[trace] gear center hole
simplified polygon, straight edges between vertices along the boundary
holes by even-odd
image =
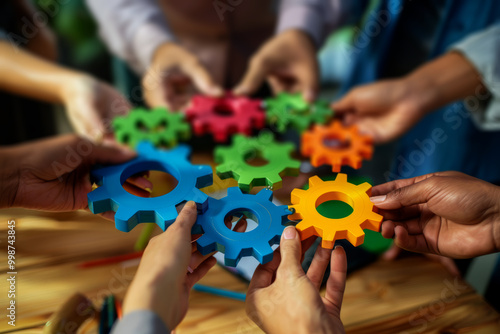
[[[246,233],[251,231],[257,228],[259,222],[255,214],[247,210],[243,209],[236,209],[231,211],[225,216],[224,220],[228,228],[234,232],[241,233]],[[232,223],[229,228],[229,222]],[[244,221],[246,221],[246,227],[244,222]]]
[[[352,199],[343,193],[337,192],[330,192],[322,195],[317,199],[316,204],[316,208],[317,212],[326,218],[331,219],[341,219],[347,217],[353,213],[353,203]]]
[[[328,148],[337,150],[346,149],[350,147],[351,143],[350,138],[340,138],[339,136],[331,135],[330,136],[326,136],[323,140],[323,145]]]
[[[224,117],[229,117],[233,116],[233,111],[231,107],[225,104],[217,104],[214,109],[214,113],[219,116]]]
[[[168,124],[167,120],[163,120],[155,127],[154,132],[160,133],[166,131]]]
[[[135,174],[129,177],[126,181],[127,186],[124,183],[124,189],[133,195],[137,195],[137,191],[139,187],[135,186],[134,178],[136,180],[138,176],[142,176],[150,181],[153,185],[150,196],[140,196],[143,197],[158,197],[167,194],[177,187],[178,181],[175,177],[168,173],[163,171],[155,170],[150,170],[148,171],[143,171]],[[146,193],[146,190],[139,189],[142,194],[142,192]]]
[[[244,158],[246,163],[247,164],[254,167],[258,167],[268,165],[269,161],[263,157],[262,152],[259,150],[252,150],[244,154]]]

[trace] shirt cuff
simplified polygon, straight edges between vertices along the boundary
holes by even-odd
[[[133,50],[135,50],[137,62],[134,66],[134,70],[141,75],[148,69],[152,61],[154,54],[158,47],[167,42],[175,40],[175,38],[169,29],[165,22],[158,22],[158,20],[150,20],[139,27],[133,39]]]
[[[500,130],[500,24],[493,27],[472,35],[452,46],[450,49],[461,53],[476,69],[480,75],[483,82],[491,95],[489,98],[479,96],[471,97],[472,100],[465,103],[472,115],[474,120],[479,127],[484,130]]]
[[[144,334],[159,334],[170,333],[170,332],[160,317],[154,312],[150,310],[136,310],[126,315],[114,325],[111,334],[135,334],[139,333]]]
[[[279,33],[289,29],[297,29],[302,30],[309,34],[318,48],[323,43],[324,37],[325,24],[323,21],[323,16],[321,12],[321,8],[302,4],[286,7],[281,10],[276,31]]]

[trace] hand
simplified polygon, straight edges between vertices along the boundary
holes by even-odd
[[[272,261],[257,268],[251,281],[247,295],[246,307],[248,316],[263,330],[267,333],[345,333],[343,325],[340,319],[340,312],[345,286],[347,266],[346,256],[342,247],[338,247],[333,251],[318,247],[307,274],[303,270],[301,266],[301,244],[295,227],[287,227],[282,235],[280,247],[280,253],[276,252]],[[319,291],[325,271],[329,263],[331,264],[330,276],[327,281],[325,298],[320,296]]]
[[[168,42],[159,47],[154,55],[152,63],[143,78],[142,82],[144,97],[148,106],[152,108],[160,106],[165,106],[171,110],[176,111],[186,106],[189,102],[196,89],[204,95],[215,96],[222,96],[225,92],[212,79],[210,75],[195,55],[174,43]]]
[[[87,139],[82,139],[72,134],[1,149],[0,177],[1,187],[3,194],[0,200],[0,207],[21,207],[40,210],[55,211],[69,211],[87,208],[87,193],[91,191],[91,185],[89,177],[90,169],[96,164],[113,164],[122,163],[135,157],[135,152],[111,142],[100,145],[95,144]],[[141,188],[152,188],[151,182],[143,178],[136,178],[133,183]],[[137,194],[148,193],[137,188]],[[113,214],[109,213],[107,218],[112,218]]]
[[[84,75],[75,75],[63,92],[63,100],[70,122],[77,133],[90,139],[99,142],[106,136],[112,138],[112,133],[111,123],[114,117],[128,113],[132,107],[125,97],[111,86],[94,78]]]
[[[414,126],[426,113],[420,106],[412,92],[412,86],[406,79],[399,79],[395,80],[386,80],[354,88],[338,101],[331,105],[337,116],[341,116],[348,125],[356,124],[361,132],[373,137],[375,143],[385,143],[400,137]]]
[[[316,50],[312,40],[307,34],[299,30],[291,29],[283,32],[271,39],[261,47],[251,59],[249,68],[242,80],[233,91],[235,95],[250,95],[259,89],[266,77],[272,89],[274,94],[284,91],[289,92],[301,92],[305,100],[311,102],[315,99],[318,89],[319,73],[318,64],[316,56]]]
[[[422,253],[431,253],[454,258],[468,258],[500,251],[500,189],[496,186],[486,182],[458,172],[444,172],[421,176],[416,178],[394,181],[372,188],[372,202],[380,209],[384,219],[382,226],[382,235],[387,238],[394,237],[397,246],[410,251]]]
[[[176,221],[163,233],[151,239],[145,251],[136,275],[130,286],[124,301],[123,309],[125,315],[133,311],[144,309],[151,310],[160,316],[170,331],[175,329],[184,317],[188,308],[189,293],[194,284],[198,281],[215,265],[216,261],[212,256],[203,256],[198,252],[192,253],[191,236],[191,229],[196,220],[197,211],[195,202],[187,202]],[[188,266],[192,269],[193,273],[188,273]]]

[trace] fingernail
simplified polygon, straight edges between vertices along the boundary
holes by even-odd
[[[337,248],[342,248],[342,249],[344,248],[340,245],[336,245],[334,248],[334,252]]]
[[[188,265],[187,269],[189,273],[193,273],[193,269],[189,266]]]
[[[382,196],[378,196],[370,197],[370,201],[375,204],[380,203],[385,201],[387,197],[386,195],[380,195]]]
[[[194,201],[190,201],[186,203],[186,205],[188,208],[196,210],[197,208],[196,203]]]
[[[288,240],[291,239],[295,239],[296,235],[296,230],[294,226],[290,226],[290,227],[285,228],[283,235],[284,235],[284,239]]]

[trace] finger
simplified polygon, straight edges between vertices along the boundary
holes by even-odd
[[[145,191],[151,192],[151,191],[153,187],[153,183],[144,177],[142,176],[140,176],[136,175],[138,176],[132,176],[128,178],[126,182],[139,188],[142,189],[147,190]]]
[[[393,221],[408,220],[414,218],[419,217],[421,213],[421,210],[420,205],[412,205],[414,206],[403,207],[398,209],[392,210],[385,210],[381,209],[377,212],[384,217],[384,220],[395,220]]]
[[[330,261],[332,250],[328,249],[318,246],[310,266],[307,272],[307,276],[313,285],[319,290],[321,286],[325,272]]]
[[[304,67],[300,68],[298,71],[298,76],[301,88],[301,92],[303,97],[307,102],[311,103],[315,100],[318,91],[319,75],[317,67],[315,60],[314,62],[310,62],[306,63]]]
[[[340,99],[336,101],[331,104],[331,108],[335,110],[336,113],[344,113],[346,112],[354,109],[355,103],[354,105],[355,99],[355,94],[353,90],[351,90],[345,95]]]
[[[223,89],[216,84],[213,80],[211,76],[202,64],[198,61],[194,61],[189,63],[188,65],[184,65],[183,68],[184,72],[190,76],[193,81],[195,86],[204,94],[211,96],[218,97],[223,95],[224,93]]]
[[[402,226],[395,226],[395,236],[394,241],[397,246],[406,250],[419,253],[436,253],[436,251],[430,248],[423,234],[413,235],[409,235],[408,231]]]
[[[337,246],[332,253],[331,260],[331,266],[330,275],[327,282],[326,287],[325,299],[329,302],[334,306],[336,311],[339,312],[341,307],[344,293],[345,289],[347,269],[347,260],[345,251],[342,246]]]
[[[267,287],[271,284],[276,273],[276,271],[279,266],[281,262],[281,257],[279,252],[275,250],[273,257],[271,261],[263,265],[259,265],[256,269],[249,285],[248,294],[252,294],[256,290]]]
[[[207,259],[214,256],[213,255],[217,252],[213,252],[211,253],[206,255],[202,255],[199,251],[194,251],[196,252],[192,253],[189,263],[189,267],[193,270],[194,270],[202,263]]]
[[[232,90],[235,95],[251,95],[257,91],[264,81],[267,75],[267,70],[263,64],[262,57],[256,55],[256,58],[252,59],[250,63],[249,67],[240,83]]]
[[[137,156],[136,152],[125,146],[108,142],[106,142],[101,145],[90,144],[92,148],[91,154],[87,155],[87,160],[91,165],[98,164],[116,164],[125,162]],[[81,147],[84,144],[80,144]]]
[[[179,214],[175,222],[168,228],[166,232],[162,233],[160,236],[161,239],[169,240],[170,244],[168,246],[169,250],[175,253],[175,249],[182,249],[186,244],[191,250],[191,232],[192,228],[196,221],[197,215],[197,211],[196,202],[190,201],[185,204],[183,208]]]
[[[278,269],[277,275],[279,275],[281,271],[285,275],[289,275],[300,276],[303,272],[300,261],[302,256],[301,245],[300,239],[297,231],[294,226],[286,227],[282,235],[280,245],[281,263]]]
[[[274,76],[270,76],[267,81],[268,81],[270,87],[273,94],[273,95],[277,95],[282,92],[287,91],[288,91],[287,86],[281,79],[281,78]]]
[[[132,194],[139,197],[143,197],[147,198],[151,196],[151,194],[149,191],[145,190],[127,182],[122,185],[125,190],[131,194]]]
[[[390,249],[386,251],[383,255],[383,259],[384,259],[388,261],[392,261],[399,257],[403,250],[399,247],[397,245],[393,244]]]
[[[205,276],[212,267],[214,267],[217,262],[215,258],[213,257],[209,257],[198,266],[192,273],[188,273],[187,275],[186,282],[187,287],[188,286],[189,290],[200,280]]]

